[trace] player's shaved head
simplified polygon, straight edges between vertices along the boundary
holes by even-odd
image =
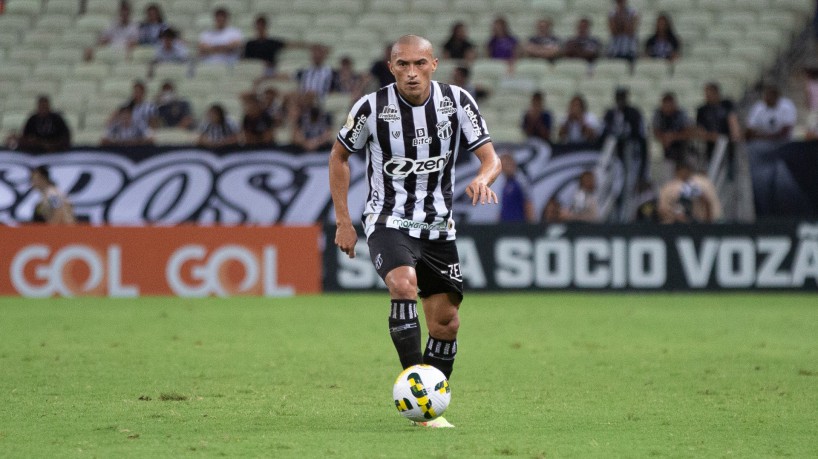
[[[391,54],[393,58],[397,52],[397,48],[401,46],[414,46],[419,50],[424,52],[427,51],[433,55],[433,44],[427,39],[418,35],[409,34],[401,36],[392,47]]]

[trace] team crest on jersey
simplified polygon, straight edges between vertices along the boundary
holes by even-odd
[[[346,129],[350,129],[352,128],[354,124],[354,120],[352,116],[353,115],[348,115],[346,122],[344,125],[345,130]]]
[[[446,120],[436,124],[437,134],[438,138],[442,140],[449,139],[452,135],[452,128],[450,120]]]
[[[390,105],[384,106],[382,112],[378,116],[378,118],[390,123],[395,121],[399,121],[400,117],[399,112],[395,105],[389,104]]]
[[[400,136],[400,131],[391,131],[391,134],[394,139],[398,139]]]
[[[445,116],[449,116],[455,113],[456,109],[453,103],[449,97],[445,96],[440,102],[437,111]]]

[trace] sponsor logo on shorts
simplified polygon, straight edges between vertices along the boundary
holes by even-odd
[[[459,262],[454,264],[452,264],[448,265],[449,268],[448,273],[450,278],[457,281],[462,282],[462,275]]]

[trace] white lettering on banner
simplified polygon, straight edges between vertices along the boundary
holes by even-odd
[[[11,281],[16,291],[26,297],[50,297],[56,294],[69,297],[93,291],[102,285],[103,279],[107,279],[107,294],[112,297],[135,297],[139,295],[139,287],[123,285],[121,275],[121,248],[117,245],[108,246],[105,258],[94,248],[84,245],[77,244],[65,246],[53,254],[48,246],[36,244],[24,247],[14,257],[11,264]],[[89,276],[79,287],[67,282],[65,278],[67,265],[80,262],[88,268]],[[41,262],[34,266],[34,279],[26,279],[26,268],[29,264],[37,261]]]
[[[57,154],[37,155],[0,151],[0,224],[14,224],[29,221],[40,196],[30,190],[29,175],[32,168],[44,163],[49,164],[52,177],[60,188],[68,191],[76,213],[93,224],[129,225],[194,223],[217,224],[306,224],[335,221],[329,190],[327,152],[296,155],[274,150],[235,151],[217,154],[206,150],[182,148],[168,151],[157,151],[144,159],[135,160],[116,152],[75,150]],[[534,206],[541,209],[549,197],[566,185],[566,177],[578,175],[596,164],[600,152],[593,150],[564,152],[554,159],[549,145],[532,145],[515,147],[520,157],[520,170],[525,173],[532,189],[539,190],[533,197]],[[490,206],[473,206],[464,189],[479,171],[481,162],[473,155],[464,155],[457,164],[457,180],[454,185],[453,218],[462,223],[493,222],[497,220],[497,209]],[[365,154],[350,155],[350,212],[359,213],[364,209],[368,194]],[[390,165],[390,171],[400,176],[411,174],[437,174],[455,157],[456,152],[447,151],[443,156]],[[621,163],[614,159],[614,195],[621,187]],[[432,134],[427,126],[424,136]]]
[[[455,240],[458,250],[460,265],[460,272],[462,279],[469,287],[476,288],[485,288],[487,284],[487,280],[474,239],[469,237],[462,237]]]
[[[818,281],[818,241],[811,239],[800,239],[794,248],[791,238],[779,236],[765,236],[754,239],[747,237],[704,237],[697,250],[691,237],[683,237],[676,240],[676,246],[687,283],[692,288],[706,288],[715,271],[715,282],[717,286],[729,288],[764,287],[803,287],[808,277]],[[785,261],[791,254],[793,258],[791,270],[787,271],[784,266]]]
[[[495,281],[500,288],[523,288],[532,287],[559,288],[573,285],[583,288],[618,288],[622,287],[659,288],[665,284],[667,277],[667,257],[665,245],[661,239],[652,237],[636,237],[629,240],[621,238],[581,237],[573,241],[559,237],[539,238],[533,241],[526,237],[501,237],[495,243]],[[549,236],[560,236],[563,231],[552,232]]]
[[[169,286],[176,295],[192,297],[204,297],[212,294],[223,297],[248,292],[258,285],[259,279],[263,277],[263,295],[268,296],[287,296],[295,294],[291,286],[277,286],[277,252],[274,246],[265,246],[263,250],[263,260],[261,266],[256,255],[246,247],[235,245],[224,245],[209,253],[203,245],[190,244],[179,248],[171,256],[166,265],[166,278]],[[221,274],[222,267],[228,262],[238,262],[244,270],[244,278],[236,286],[224,285],[227,281]],[[189,262],[198,262],[190,268],[189,276],[195,283],[187,283],[182,277],[183,265]]]

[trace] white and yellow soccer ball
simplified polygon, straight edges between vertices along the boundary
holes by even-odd
[[[393,387],[393,398],[396,406],[401,415],[413,421],[421,422],[432,420],[442,415],[449,405],[451,398],[451,394],[448,381],[444,374],[433,366],[420,364],[405,369],[397,378]]]

